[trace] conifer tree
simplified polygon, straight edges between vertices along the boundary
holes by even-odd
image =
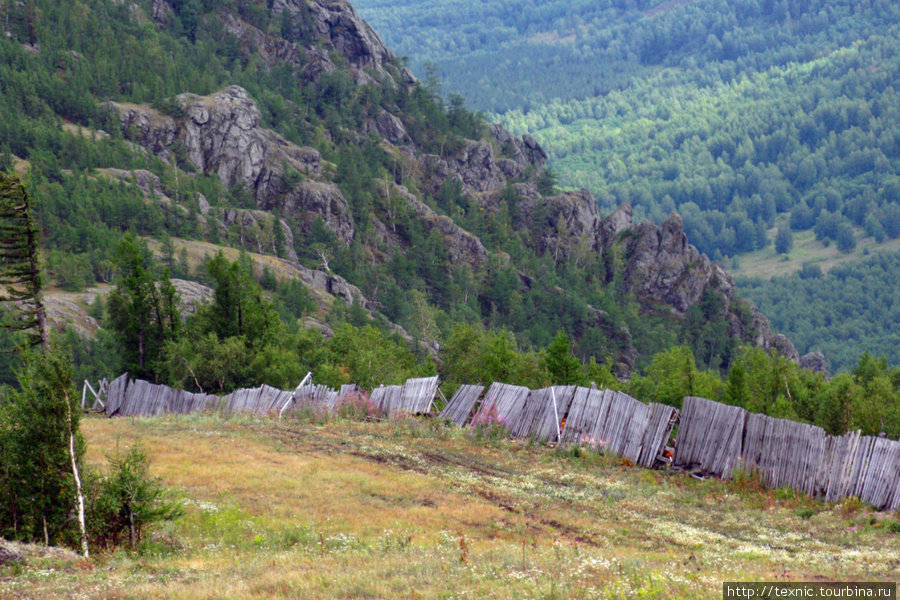
[[[159,282],[153,272],[148,258],[130,235],[125,235],[117,250],[117,260],[121,275],[116,288],[109,296],[108,311],[111,323],[119,338],[124,366],[134,377],[147,377],[155,379],[164,350],[165,342],[176,339],[179,333],[181,323],[177,307],[177,293],[169,280],[168,269],[164,273]]]
[[[0,302],[13,302],[18,308],[15,318],[6,320],[4,327],[27,332],[29,345],[46,345],[48,340],[46,316],[41,293],[42,287],[38,250],[39,244],[39,232],[34,221],[30,197],[17,175],[5,174],[0,176],[0,283],[6,286],[5,295],[0,294]]]

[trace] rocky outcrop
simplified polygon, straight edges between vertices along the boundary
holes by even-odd
[[[394,55],[387,47],[371,26],[360,17],[353,6],[345,0],[317,0],[310,2],[303,0],[275,0],[275,4],[283,4],[286,10],[303,10],[302,4],[306,4],[319,38],[323,40],[327,49],[341,53],[352,66],[360,69],[368,67],[380,71],[385,63],[394,59]]]
[[[529,231],[539,240],[539,253],[551,253],[558,258],[568,256],[583,239],[587,244],[587,250],[601,253],[604,247],[601,227],[603,223],[598,206],[592,194],[585,190],[575,192],[567,192],[551,197],[542,197],[538,194],[533,194],[520,200],[519,207]]]
[[[57,330],[62,331],[67,328],[71,328],[82,337],[92,337],[100,328],[99,322],[82,308],[80,302],[93,302],[93,297],[87,298],[85,294],[61,293],[45,294],[44,301],[44,306],[48,322]]]
[[[721,265],[712,262],[688,242],[680,215],[674,214],[659,226],[646,222],[641,223],[626,232],[619,238],[625,263],[625,274],[629,287],[641,298],[655,301],[662,300],[680,317],[693,305],[698,302],[711,282],[719,287],[729,301],[733,294],[733,285]]]
[[[126,138],[138,144],[163,160],[169,160],[178,132],[178,127],[175,119],[147,106],[122,103],[111,103],[110,106],[116,109],[120,115],[121,125]]]
[[[827,378],[829,375],[829,371],[827,361],[823,353],[819,352],[811,352],[800,357],[799,362],[799,367],[818,373],[823,373]]]
[[[661,304],[680,318],[710,291],[720,294],[723,301],[723,314],[731,329],[731,336],[749,341],[767,350],[771,349],[796,362],[800,359],[796,349],[785,335],[773,333],[767,318],[749,304],[736,302],[734,281],[721,264],[711,261],[688,242],[681,217],[675,213],[659,226],[646,222],[627,228],[630,210],[619,210],[601,226],[606,244],[610,244],[614,236],[621,250],[626,282],[629,288],[646,308],[659,310]],[[748,308],[752,316],[752,324],[747,325],[741,313]]]
[[[349,204],[336,184],[322,182],[306,181],[298,184],[285,193],[258,193],[258,203],[261,208],[268,210],[278,209],[283,215],[292,215],[300,226],[302,232],[306,234],[310,232],[316,219],[321,219],[324,225],[345,245],[349,245],[355,235],[355,227]]]
[[[451,218],[438,214],[404,187],[393,183],[386,187],[378,186],[379,194],[384,203],[394,202],[401,203],[405,209],[413,214],[416,222],[422,225],[423,231],[426,235],[436,230],[440,235],[449,256],[450,265],[468,264],[475,270],[488,262],[489,254],[479,238],[460,227]],[[382,225],[381,234],[388,245],[401,246],[400,238],[391,232],[387,226]],[[390,198],[386,197],[385,193],[390,194]]]
[[[385,111],[381,111],[375,118],[367,120],[364,124],[363,129],[363,133],[375,133],[385,140],[395,145],[404,145],[411,144],[412,141],[403,123],[399,118]]]
[[[306,269],[301,267],[300,274],[300,278],[307,287],[311,287],[317,289],[342,300],[351,305],[357,303],[370,311],[375,307],[368,301],[360,290],[341,277],[333,273],[317,270]]]
[[[535,179],[543,170],[547,157],[546,153],[534,139],[527,135],[522,138],[515,137],[499,124],[489,126],[489,139],[476,141],[470,140],[449,144],[440,155],[426,154],[414,159],[418,164],[418,169],[424,176],[424,183],[429,192],[436,192],[447,180],[456,180],[462,184],[464,192],[484,205],[488,209],[495,209],[497,205],[496,193],[513,184],[519,197],[532,200],[538,203],[542,201]]]
[[[768,319],[746,302],[736,302],[734,281],[721,264],[712,261],[689,243],[681,217],[675,213],[660,225],[644,222],[635,225],[632,221],[633,213],[629,205],[620,206],[611,216],[601,219],[595,198],[586,191],[576,193],[568,192],[553,197],[527,196],[519,199],[519,208],[540,254],[551,253],[556,260],[565,260],[585,251],[604,253],[608,267],[615,263],[624,273],[625,284],[646,311],[665,311],[680,319],[710,291],[719,294],[723,300],[723,316],[729,325],[731,336],[753,343],[767,350],[772,349],[794,361],[799,361],[799,356],[793,344],[784,336],[772,332]],[[520,193],[529,191],[516,186]]]
[[[189,162],[206,174],[215,173],[224,185],[232,186],[238,183],[254,184],[264,166],[273,137],[259,128],[261,115],[257,105],[243,88],[231,86],[208,97],[203,97],[193,94],[182,94],[177,98],[183,107],[185,117],[180,122],[179,137]]]
[[[548,157],[546,153],[537,141],[531,136],[527,134],[521,138],[515,137],[500,124],[492,124],[490,128],[491,137],[499,147],[502,154],[509,157],[523,172],[530,167],[543,167]]]
[[[170,160],[177,149],[191,165],[205,174],[216,174],[225,186],[244,185],[251,190],[259,207],[265,210],[279,209],[284,217],[295,217],[308,228],[318,216],[346,244],[352,239],[354,231],[348,203],[335,185],[310,180],[321,176],[321,157],[315,149],[296,146],[275,133],[260,127],[260,112],[257,105],[243,88],[232,86],[206,97],[183,93],[177,98],[183,108],[183,117],[166,116],[151,108],[137,105],[112,104],[119,112],[127,136],[163,160]],[[145,184],[154,190],[159,188],[158,179]]]
[[[468,191],[479,192],[485,192],[501,189],[507,184],[507,178],[495,157],[491,144],[483,140],[478,142],[472,141],[466,141],[462,149],[454,155],[446,158],[436,155],[425,155],[422,160],[425,172],[436,188],[448,179],[454,178],[460,181]]]
[[[297,22],[304,23],[303,40],[297,42],[268,34],[230,13],[222,13],[221,18],[225,31],[236,37],[242,47],[253,50],[266,66],[270,68],[280,63],[292,64],[307,79],[314,80],[324,73],[331,73],[337,68],[331,58],[330,52],[342,54],[350,67],[351,73],[359,84],[368,83],[373,81],[364,69],[370,69],[383,76],[387,74],[385,66],[395,58],[377,34],[358,14],[352,5],[342,0],[273,0],[269,6],[274,16],[286,12],[291,14]]]
[[[195,314],[200,307],[205,304],[211,303],[214,296],[214,290],[211,288],[196,282],[173,278],[170,280],[178,295],[178,308],[180,313],[183,318]]]

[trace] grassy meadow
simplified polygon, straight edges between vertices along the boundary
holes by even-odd
[[[185,503],[184,517],[155,527],[138,552],[98,552],[88,561],[69,556],[32,557],[25,566],[0,567],[0,598],[209,599],[426,598],[465,599],[721,598],[723,580],[863,581],[900,579],[900,520],[897,515],[876,513],[853,501],[831,506],[783,491],[763,491],[748,477],[735,482],[699,481],[682,474],[636,469],[618,458],[503,439],[475,439],[468,432],[432,421],[409,418],[377,423],[200,415],[83,420],[89,463],[101,469],[105,453],[140,442],[153,460],[153,471]]]

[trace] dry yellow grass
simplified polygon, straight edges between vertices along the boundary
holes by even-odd
[[[613,458],[506,441],[477,444],[463,431],[416,420],[371,424],[334,421],[325,425],[244,417],[193,416],[144,419],[86,419],[83,424],[91,464],[102,466],[104,452],[140,441],[153,459],[153,471],[186,500],[186,516],[158,528],[156,540],[143,553],[102,555],[87,563],[37,563],[17,572],[0,570],[0,598],[248,598],[720,598],[722,580],[896,580],[900,574],[900,537],[887,526],[896,518],[847,507],[834,507],[776,492],[761,492],[751,485],[696,481],[683,475],[630,468]]]
[[[900,251],[900,239],[892,240],[888,239],[879,244],[871,237],[866,237],[862,229],[856,229],[857,248],[848,253],[841,252],[833,242],[826,246],[816,239],[813,231],[794,232],[794,247],[787,255],[779,255],[772,244],[761,250],[739,256],[739,269],[731,269],[730,261],[726,261],[726,266],[734,276],[762,277],[768,279],[777,276],[790,275],[798,271],[807,263],[817,265],[826,273],[837,265],[862,261],[870,253]],[[774,240],[777,230],[773,229],[769,231],[769,237]]]

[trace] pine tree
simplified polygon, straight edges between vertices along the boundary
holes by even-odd
[[[560,330],[552,342],[547,347],[542,357],[541,363],[550,375],[552,383],[560,385],[580,385],[584,383],[584,374],[582,366],[578,359],[572,355],[568,337],[564,331]]]
[[[122,274],[116,288],[110,295],[107,309],[113,329],[117,332],[122,353],[123,365],[134,377],[148,377],[155,380],[166,342],[178,338],[181,323],[177,307],[177,293],[169,280],[168,269],[159,282],[153,273],[149,261],[133,238],[128,234],[117,247],[117,262]]]
[[[793,247],[793,237],[790,229],[785,227],[779,227],[776,235],[775,244],[776,251],[780,254],[786,254],[790,252]]]
[[[16,318],[7,320],[3,327],[27,332],[28,345],[46,345],[48,340],[46,316],[42,298],[42,284],[38,254],[39,232],[34,220],[32,205],[28,194],[17,175],[0,175],[0,284],[6,285],[6,296],[0,295],[0,302],[13,302],[17,307]]]
[[[79,497],[80,479],[77,466],[84,454],[84,444],[79,432],[80,409],[72,382],[72,362],[56,348],[50,347],[43,354],[32,350],[26,352],[24,366],[18,375],[19,391],[10,392],[0,411],[0,536],[28,541],[42,541],[46,544],[73,543],[79,537],[70,514],[76,512],[84,523],[84,509]],[[82,549],[86,555],[86,540],[82,534]]]

